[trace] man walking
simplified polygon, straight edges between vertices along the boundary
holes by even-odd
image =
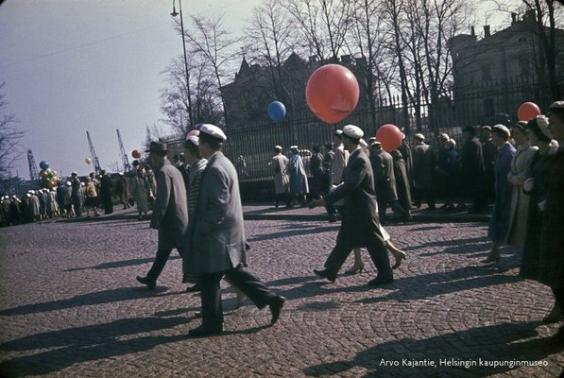
[[[184,265],[188,274],[200,274],[199,282],[201,289],[202,313],[202,325],[190,331],[189,335],[193,337],[201,337],[223,333],[223,315],[220,286],[221,279],[225,276],[231,284],[248,296],[259,309],[268,306],[272,314],[271,325],[278,320],[285,298],[275,294],[252,274],[243,268],[246,264],[246,240],[244,230],[243,215],[236,169],[221,151],[224,142],[227,138],[221,129],[213,125],[205,124],[200,127],[199,148],[202,158],[209,160],[200,185],[200,191],[195,218],[190,224],[187,243],[188,247]]]
[[[379,286],[393,281],[393,274],[389,262],[379,221],[377,200],[375,190],[373,173],[369,158],[359,145],[361,137],[365,134],[358,126],[348,125],[343,128],[343,140],[345,148],[351,153],[348,164],[344,171],[342,184],[331,190],[325,198],[314,201],[311,205],[322,206],[326,203],[331,204],[344,198],[343,218],[337,238],[336,246],[328,257],[325,263],[325,270],[313,270],[318,276],[326,278],[333,283],[336,279],[337,273],[349,255],[353,248],[367,247],[370,256],[378,270],[378,276],[369,282],[369,286]]]
[[[414,135],[415,146],[413,149],[413,182],[416,205],[417,208],[419,208],[423,199],[427,201],[429,210],[435,210],[435,204],[433,188],[433,178],[435,170],[435,156],[433,151],[428,144],[425,143],[425,135],[418,133]]]
[[[136,276],[136,279],[141,283],[147,285],[149,289],[154,290],[156,286],[156,282],[169,257],[172,249],[176,248],[182,257],[182,244],[187,228],[188,223],[187,200],[185,185],[182,175],[178,169],[171,164],[167,157],[167,147],[165,143],[157,142],[151,142],[149,151],[152,168],[156,171],[157,191],[150,227],[158,230],[158,250],[153,265],[145,277]]]

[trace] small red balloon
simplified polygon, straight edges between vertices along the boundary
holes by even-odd
[[[521,121],[528,121],[532,119],[541,114],[541,110],[539,106],[533,102],[525,102],[519,106],[517,114],[518,116],[518,120]]]
[[[383,124],[377,131],[375,136],[377,140],[381,143],[383,149],[388,152],[392,151],[398,148],[401,144],[404,136],[400,129],[396,126],[392,124]]]
[[[136,159],[139,159],[141,156],[141,154],[139,150],[136,149],[132,151],[132,157]]]
[[[350,70],[343,66],[336,64],[327,64],[314,71],[308,80],[306,88],[306,100],[309,108],[318,118],[327,123],[332,124],[336,123],[344,119],[356,108],[359,98],[359,86],[355,76]]]

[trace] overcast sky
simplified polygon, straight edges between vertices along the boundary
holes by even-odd
[[[67,176],[73,169],[83,174],[91,170],[83,161],[90,155],[85,130],[89,130],[102,166],[111,170],[120,158],[115,129],[119,127],[127,153],[141,146],[145,136],[145,126],[160,120],[160,92],[166,85],[166,76],[162,73],[173,59],[182,54],[181,38],[175,31],[171,16],[172,0],[5,0],[0,7],[0,82],[6,82],[4,90],[8,103],[8,109],[19,121],[18,127],[25,132],[22,149],[32,149],[37,163],[42,160],[48,161],[53,168]],[[259,4],[261,0],[183,0],[184,19],[190,14],[214,15],[226,13],[225,24],[234,33],[241,33],[253,7]],[[24,154],[15,166],[20,176],[29,179],[27,160]],[[476,17],[478,31],[486,19],[490,18],[485,11]]]

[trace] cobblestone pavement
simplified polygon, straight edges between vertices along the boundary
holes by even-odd
[[[479,262],[487,253],[486,227],[482,224],[409,224],[388,227],[393,239],[410,254],[407,260],[396,273],[396,281],[384,290],[364,286],[374,275],[373,270],[354,276],[341,275],[334,285],[314,277],[311,269],[320,267],[334,243],[337,227],[323,222],[249,221],[246,225],[251,245],[250,268],[288,300],[278,324],[269,328],[269,310],[258,310],[247,300],[244,307],[226,314],[226,335],[202,339],[189,339],[186,332],[201,323],[194,315],[199,309],[199,297],[182,292],[180,260],[175,252],[161,276],[156,292],[150,292],[136,283],[135,276],[145,274],[153,258],[156,245],[156,232],[148,229],[148,223],[129,219],[113,219],[94,222],[34,224],[0,229],[0,375],[11,377],[39,375],[74,377],[278,376],[291,377],[305,376],[452,377],[480,376],[557,377],[564,367],[562,348],[552,336],[559,325],[544,326],[540,321],[553,304],[548,288],[516,277],[519,257],[507,250],[499,266],[484,266]],[[507,366],[510,360],[540,361],[541,366],[528,367]],[[234,293],[227,286],[224,295],[225,308],[234,308]],[[506,366],[465,366],[478,364],[497,360]],[[367,254],[363,253],[366,265],[371,267]],[[439,366],[444,361],[456,366]],[[418,367],[406,366],[417,361]],[[434,362],[438,367],[424,367]]]

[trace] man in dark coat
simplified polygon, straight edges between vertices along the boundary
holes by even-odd
[[[157,142],[151,142],[149,151],[152,165],[156,172],[157,187],[156,196],[150,227],[158,230],[158,250],[153,265],[145,277],[137,277],[138,281],[146,285],[151,289],[155,289],[157,280],[173,249],[176,248],[181,256],[184,239],[188,224],[187,198],[184,180],[180,172],[166,157],[167,147],[165,143]]]
[[[477,137],[477,130],[470,126],[463,129],[464,144],[462,149],[461,164],[461,187],[465,189],[466,197],[472,199],[473,205],[472,212],[480,212],[485,209],[485,205],[483,185],[483,181],[485,169],[482,145]]]
[[[272,314],[271,325],[278,320],[285,298],[275,294],[250,272],[244,269],[246,265],[246,242],[243,218],[243,214],[236,169],[221,151],[224,142],[227,138],[219,127],[204,123],[200,128],[199,149],[202,157],[208,160],[207,166],[203,174],[195,219],[190,225],[188,233],[186,253],[184,259],[185,273],[190,274],[198,274],[201,290],[202,312],[202,325],[190,331],[189,335],[193,337],[201,337],[223,333],[223,313],[221,300],[220,281],[225,276],[228,281],[252,300],[260,310],[268,305]]]
[[[414,135],[415,146],[412,151],[413,155],[413,172],[412,174],[416,207],[420,208],[423,198],[427,201],[430,210],[435,210],[434,190],[433,186],[436,161],[434,152],[429,145],[425,143],[425,135],[418,133]]]
[[[497,152],[497,147],[492,138],[492,128],[486,125],[481,127],[480,140],[482,144],[484,163],[484,182],[483,180],[485,200],[490,204],[495,200],[494,177],[495,176],[494,169]]]
[[[100,175],[100,194],[102,206],[105,210],[105,214],[109,214],[113,213],[112,190],[113,185],[110,176],[106,174],[105,170],[101,170]]]
[[[72,172],[70,181],[71,183],[71,202],[74,209],[75,215],[77,217],[81,217],[82,213],[81,214],[82,209],[81,192],[81,183],[76,172]]]
[[[323,206],[327,203],[331,204],[342,199],[344,200],[343,215],[341,226],[338,233],[336,245],[326,260],[324,270],[314,270],[315,274],[332,282],[336,280],[337,273],[354,248],[366,247],[374,264],[378,271],[377,277],[369,282],[369,286],[378,286],[393,282],[393,276],[384,242],[384,238],[379,220],[373,173],[369,158],[363,151],[359,144],[364,133],[358,126],[348,125],[343,128],[343,140],[345,147],[350,153],[349,161],[343,175],[343,183],[331,190],[325,198],[314,201],[311,206]]]
[[[375,140],[370,146],[370,160],[372,167],[374,176],[376,193],[378,204],[378,212],[383,225],[386,218],[386,210],[389,203],[396,214],[402,216],[405,220],[409,220],[409,212],[402,208],[398,200],[398,196],[396,188],[396,182],[393,165],[393,159],[391,155],[383,149],[380,142]]]

